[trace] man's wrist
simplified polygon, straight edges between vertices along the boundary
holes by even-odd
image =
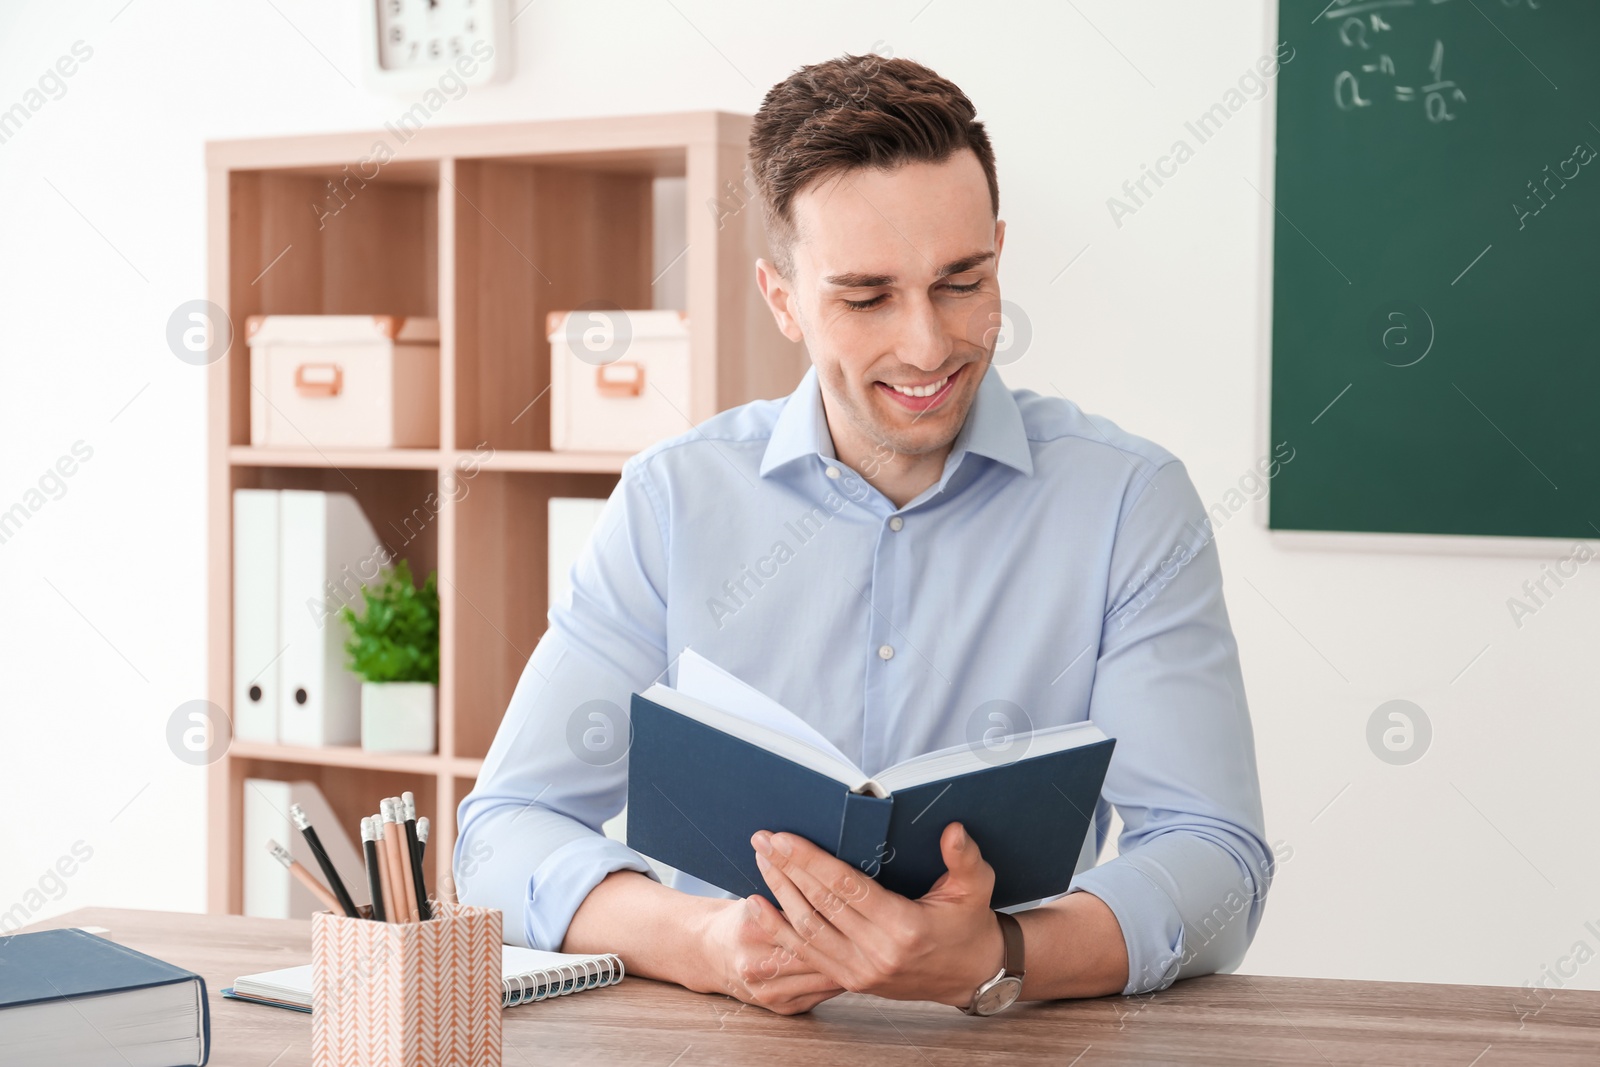
[[[999,921],[994,912],[990,911],[985,930],[977,939],[974,949],[970,952],[962,974],[946,997],[940,998],[939,1002],[953,1007],[964,1008],[970,1004],[978,987],[996,976],[1000,971],[1005,962],[1005,944]]]
[[[582,953],[616,952],[624,958],[629,974],[677,983],[700,991],[725,991],[725,984],[709,954],[713,947],[707,933],[724,900],[683,893],[630,869],[612,872],[591,891],[574,916],[560,951]]]
[[[703,992],[727,992],[727,963],[719,956],[720,948],[712,934],[713,923],[724,908],[743,905],[742,901],[685,894],[682,904],[685,910],[682,921],[678,926],[684,939],[674,954],[675,960],[683,961],[682,973],[669,974],[668,979],[688,988]]]

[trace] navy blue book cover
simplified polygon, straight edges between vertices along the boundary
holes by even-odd
[[[1066,891],[1092,819],[1114,745],[1111,739],[903,789],[888,799],[853,794],[844,784],[635,694],[632,699],[627,834],[630,848],[736,894],[760,893],[777,903],[758,871],[749,839],[758,830],[793,833],[806,838],[895,892],[914,898],[923,895],[945,871],[938,842],[945,825],[962,821],[997,874],[991,907],[1009,907]]]
[[[70,928],[0,936],[0,1010],[66,998],[98,995],[192,981],[199,984],[201,1067],[209,1056],[209,1008],[203,977],[82,930]]]

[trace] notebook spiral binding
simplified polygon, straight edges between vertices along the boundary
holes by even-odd
[[[622,960],[614,954],[608,954],[579,964],[566,964],[547,970],[503,980],[504,1006],[509,1007],[614,984],[622,980],[625,970]]]

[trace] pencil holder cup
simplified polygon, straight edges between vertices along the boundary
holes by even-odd
[[[501,911],[440,902],[433,905],[433,919],[420,923],[386,923],[322,912],[312,916],[312,1061],[315,1067],[501,1067],[502,1053]]]

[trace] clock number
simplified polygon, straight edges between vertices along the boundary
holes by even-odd
[[[495,13],[498,3],[483,4],[477,0],[361,0],[371,24],[369,41],[376,41],[376,66],[381,72],[424,71],[465,59],[481,41],[492,40],[496,30],[493,21],[485,27],[478,15]]]

